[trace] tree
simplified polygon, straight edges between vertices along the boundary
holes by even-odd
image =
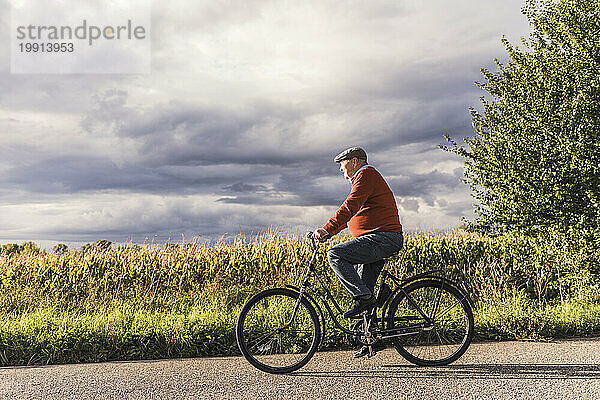
[[[21,252],[36,254],[40,252],[41,251],[37,244],[31,241],[26,241],[20,246],[21,248]]]
[[[112,244],[113,243],[107,240],[103,239],[97,241],[93,243],[87,243],[80,248],[80,251],[83,253],[94,250],[101,251],[103,251],[108,250],[111,246]]]
[[[9,243],[5,245],[0,246],[0,252],[4,253],[8,255],[15,254],[27,253],[36,254],[40,253],[41,251],[37,244],[31,241],[25,241],[20,245],[16,243]]]
[[[7,243],[9,244],[2,245],[1,248],[2,253],[9,255],[14,254],[18,254],[21,252],[22,248],[16,243]]]
[[[502,40],[510,60],[505,66],[496,59],[497,72],[481,69],[485,82],[476,84],[487,93],[488,97],[481,97],[483,107],[482,114],[470,107],[475,135],[465,139],[466,147],[461,147],[453,140],[445,135],[451,146],[441,147],[465,157],[465,178],[479,203],[476,207],[476,225],[499,230],[553,226],[597,229],[600,213],[600,8],[599,1],[581,0],[528,0],[522,10],[533,29],[528,39],[521,38],[525,51],[512,45],[503,36]]]
[[[57,254],[63,253],[67,253],[69,250],[67,245],[62,243],[58,243],[60,244],[55,245],[52,250],[53,253],[59,253]]]

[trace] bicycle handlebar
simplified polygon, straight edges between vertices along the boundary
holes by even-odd
[[[314,231],[310,231],[309,233],[308,231],[307,237],[310,241],[311,243],[311,247],[315,250],[318,248],[320,243],[322,243],[316,236]],[[332,236],[327,235],[327,237],[325,237],[325,240],[329,239]]]
[[[311,247],[314,249],[318,248],[319,243],[313,231],[309,231],[311,232],[308,232],[307,237],[310,241],[311,243]]]

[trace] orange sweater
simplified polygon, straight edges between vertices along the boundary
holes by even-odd
[[[352,186],[350,194],[334,215],[323,227],[332,237],[348,226],[353,237],[358,237],[365,234],[375,232],[402,232],[402,227],[399,221],[399,216],[394,196],[386,182],[379,172],[369,165],[355,174],[352,179]]]

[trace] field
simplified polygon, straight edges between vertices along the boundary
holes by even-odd
[[[301,238],[270,236],[248,240],[238,237],[234,242],[196,243],[170,243],[160,246],[88,247],[82,250],[47,252],[33,248],[10,251],[6,245],[0,255],[0,365],[23,365],[239,354],[235,342],[234,326],[240,308],[249,296],[264,288],[296,283],[310,250]],[[578,240],[556,232],[549,232],[533,237],[514,234],[492,237],[459,231],[445,236],[408,235],[404,250],[391,263],[391,271],[403,277],[427,270],[442,268],[446,274],[463,283],[475,302],[476,336],[478,340],[537,339],[600,334],[600,273],[597,248],[584,239]],[[337,238],[322,246],[318,260],[318,270],[324,271],[336,296],[347,305],[348,301],[325,259],[327,248],[349,238]],[[345,347],[350,344],[344,336],[327,329],[326,347]]]

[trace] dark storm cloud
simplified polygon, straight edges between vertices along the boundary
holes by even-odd
[[[119,90],[108,90],[101,96],[94,96],[94,106],[82,117],[81,127],[91,136],[112,136],[135,140],[139,155],[145,165],[194,165],[237,164],[261,164],[283,166],[299,165],[303,161],[329,160],[335,154],[348,146],[358,144],[373,151],[413,143],[438,144],[444,130],[467,129],[464,119],[458,119],[463,125],[448,126],[449,114],[465,111],[463,103],[457,104],[451,100],[447,103],[430,105],[428,109],[418,109],[408,114],[397,112],[386,120],[378,121],[365,130],[346,133],[359,139],[349,143],[341,135],[337,144],[326,147],[311,146],[310,142],[302,141],[301,130],[309,117],[324,111],[316,105],[309,109],[267,102],[259,103],[243,111],[204,107],[185,103],[172,103],[157,105],[141,112],[126,105],[127,92]],[[438,107],[445,112],[437,112]]]
[[[447,133],[456,138],[461,138],[472,134],[471,118],[467,108],[479,106],[479,97],[482,93],[473,82],[481,76],[478,69],[465,67],[469,61],[462,58],[450,58],[442,62],[408,66],[398,70],[387,69],[383,67],[380,70],[380,83],[372,86],[363,86],[361,82],[347,91],[340,92],[340,98],[349,103],[376,104],[390,102],[398,102],[398,108],[384,121],[365,130],[360,145],[374,152],[387,150],[391,147],[416,143],[425,146],[436,146],[442,142],[442,134]]]
[[[138,111],[126,105],[128,94],[125,90],[107,90],[106,92],[93,98],[94,105],[86,114],[82,121],[82,128],[92,134],[107,135],[113,135],[124,138],[139,139],[142,144],[151,145],[168,143],[173,140],[173,133],[182,133],[187,144],[205,145],[222,144],[214,139],[219,137],[224,142],[228,142],[229,138],[251,127],[256,121],[250,117],[214,108],[204,108],[194,107],[189,104],[178,104],[173,102],[152,107],[149,111]]]
[[[266,186],[262,185],[252,185],[239,182],[232,185],[224,187],[223,189],[229,191],[233,193],[246,193],[250,192],[253,193],[260,192],[264,192],[268,190]]]
[[[36,192],[59,193],[66,191],[71,193],[112,189],[151,193],[212,193],[221,196],[218,202],[241,204],[310,206],[326,205],[331,206],[339,205],[347,195],[348,187],[331,158],[342,149],[350,145],[342,140],[336,147],[312,148],[306,151],[308,143],[299,142],[298,147],[290,146],[282,152],[282,142],[300,140],[298,132],[306,115],[300,110],[264,104],[245,112],[197,107],[190,104],[169,104],[153,107],[142,112],[127,106],[127,92],[122,90],[109,90],[93,99],[93,106],[82,119],[81,125],[88,137],[114,137],[125,140],[135,140],[135,154],[117,166],[108,153],[85,157],[69,155],[16,162],[3,179],[4,183]],[[441,190],[456,189],[458,178],[435,171],[429,174],[409,176],[389,182],[397,195],[430,197]],[[362,144],[373,156],[379,151],[417,141],[427,150],[441,141],[441,131],[414,132],[414,137],[407,140],[401,135],[406,122],[399,118],[388,128],[392,132],[373,139],[365,133]],[[262,140],[248,140],[247,132],[258,129],[258,137],[277,138],[267,145]],[[336,176],[338,184],[324,187],[317,179]],[[401,172],[406,168],[400,158],[389,173]],[[396,141],[392,133],[398,131]],[[285,131],[285,137],[276,137]]]
[[[251,185],[240,182],[230,186],[224,187],[222,192],[223,196],[216,201],[225,203],[236,204],[271,205],[312,206],[333,206],[341,204],[350,187],[340,178],[338,184],[324,187],[315,183],[315,179],[326,176],[330,176],[330,173],[324,172],[325,168],[316,169],[312,164],[298,168],[283,169],[270,185]]]
[[[126,190],[134,192],[160,194],[179,194],[202,193],[210,192],[228,181],[234,182],[242,178],[247,178],[251,176],[249,172],[245,174],[225,169],[221,172],[203,173],[201,169],[197,172],[157,167],[153,168],[141,165],[127,165],[119,166],[107,158],[74,157],[68,158],[64,157],[59,159],[53,158],[37,162],[13,166],[7,172],[0,180],[7,187],[13,187],[27,190],[36,193],[72,193],[107,190]]]
[[[94,105],[83,118],[81,125],[85,132],[93,136],[114,136],[121,138],[135,140],[141,164],[154,166],[167,165],[265,164],[274,166],[297,164],[303,158],[315,157],[319,154],[305,155],[300,148],[281,149],[281,144],[297,141],[299,133],[297,128],[302,122],[301,110],[295,110],[273,103],[261,102],[243,111],[230,110],[214,107],[205,107],[192,104],[172,102],[158,105],[144,111],[138,111],[126,105],[127,92],[120,90],[110,90],[94,98]],[[273,138],[273,145],[264,140]]]

